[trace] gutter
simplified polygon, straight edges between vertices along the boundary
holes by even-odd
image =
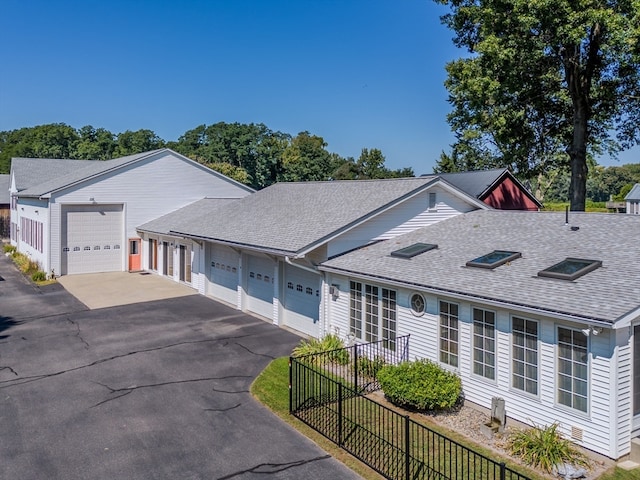
[[[280,256],[285,256],[290,255],[295,252],[288,251],[255,246],[253,245],[236,242],[222,240],[200,235],[190,234],[171,230],[167,233],[163,233],[166,235],[173,236],[179,236],[185,238],[219,244],[231,247],[239,248],[256,252]]]
[[[489,305],[509,309],[516,309],[520,311],[539,315],[548,316],[563,320],[567,320],[594,326],[598,326],[609,329],[614,329],[615,321],[609,321],[599,318],[585,316],[581,316],[552,310],[547,310],[529,305],[514,303],[483,296],[467,294],[463,292],[454,290],[424,285],[417,283],[396,280],[382,276],[362,274],[334,267],[319,266],[320,271],[350,276],[361,279],[380,282],[383,281],[391,285],[404,288],[414,288],[434,294],[445,294],[452,297],[473,302],[474,301],[482,300]],[[621,318],[625,319],[629,316],[629,323],[634,314],[640,314],[640,307]]]
[[[284,259],[286,263],[292,266],[309,272],[324,277],[324,273],[320,271],[319,271],[316,266],[315,268],[302,265],[292,262],[289,256],[285,255]],[[294,258],[304,258],[304,256],[297,256]]]

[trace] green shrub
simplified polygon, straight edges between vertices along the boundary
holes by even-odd
[[[333,362],[341,365],[345,365],[349,363],[349,356],[348,351],[344,349],[344,343],[337,335],[329,334],[320,339],[316,339],[302,340],[298,346],[293,349],[292,354],[295,358],[314,354],[325,353],[327,355],[319,356],[318,361]]]
[[[31,279],[35,282],[41,282],[46,280],[47,278],[46,274],[42,271],[37,271],[31,275]]]
[[[3,248],[4,253],[8,253],[11,254],[15,253],[16,249],[16,247],[11,245],[4,245]]]
[[[387,365],[380,369],[377,376],[386,397],[394,404],[404,408],[429,411],[450,409],[457,405],[461,398],[462,386],[460,378],[454,373],[448,371],[428,360],[420,360],[413,362],[404,362],[398,365]]]
[[[372,378],[376,378],[379,371],[386,363],[383,357],[377,356],[372,360],[365,356],[359,356],[357,360],[357,372],[362,375],[368,377]]]
[[[558,422],[546,427],[535,426],[532,428],[515,431],[509,435],[508,448],[511,454],[519,457],[527,464],[551,473],[555,465],[566,463],[578,466],[588,466],[587,458],[568,440],[558,431]]]

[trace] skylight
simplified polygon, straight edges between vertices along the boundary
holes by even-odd
[[[602,262],[598,260],[594,260],[571,258],[566,258],[566,259],[548,268],[538,272],[538,276],[548,277],[572,281],[602,266]]]
[[[414,244],[391,252],[391,256],[403,258],[410,258],[428,251],[437,248],[437,245],[433,244],[419,243]]]
[[[511,261],[521,257],[521,253],[519,252],[496,250],[492,252],[484,255],[467,262],[465,266],[477,267],[481,268],[492,269]]]

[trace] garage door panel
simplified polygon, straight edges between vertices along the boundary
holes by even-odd
[[[320,299],[320,276],[290,265],[285,265],[285,271],[284,317],[284,323],[288,326],[309,335],[318,336],[318,326]]]
[[[274,276],[274,263],[269,259],[252,256],[248,256],[247,265],[247,309],[253,312],[268,318],[273,318]]]
[[[209,294],[214,297],[235,305],[237,301],[238,269],[239,259],[239,254],[228,247],[220,246],[213,246],[211,252],[209,283]]]
[[[71,274],[116,271],[122,271],[123,247],[123,210],[122,205],[76,205],[62,207],[62,273]]]

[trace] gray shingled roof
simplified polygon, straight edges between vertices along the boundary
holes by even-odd
[[[49,181],[53,178],[61,177],[75,171],[83,169],[89,164],[89,160],[48,159],[24,158],[12,158],[11,167],[16,179],[16,187],[19,192]]]
[[[9,192],[10,184],[10,175],[6,174],[2,174],[0,177],[0,204],[10,204],[10,196]]]
[[[73,184],[78,182],[152,155],[161,150],[156,150],[105,161],[83,160],[43,159],[17,158],[12,159],[12,164],[16,177],[21,182],[17,186],[20,196],[39,197]]]
[[[415,288],[486,299],[587,320],[614,322],[630,312],[640,308],[640,237],[640,217],[627,215],[571,213],[570,224],[580,228],[575,232],[565,225],[564,213],[477,210],[421,229],[406,235],[357,250],[324,262],[320,269],[355,274],[389,280]],[[603,266],[573,281],[537,277],[537,273],[568,257],[602,260]],[[466,262],[493,251],[506,250],[521,252],[523,257],[491,270],[464,266]],[[389,252],[418,242],[438,244],[438,248],[409,259],[391,257]]]
[[[234,198],[205,198],[165,215],[137,227],[138,230],[146,232],[162,234],[169,234],[173,230],[181,230],[203,222],[212,222],[213,214],[218,210],[240,199]]]
[[[375,212],[420,190],[437,180],[432,177],[398,179],[320,182],[278,183],[239,200],[220,209],[206,221],[199,220],[182,228],[172,228],[175,232],[218,241],[285,253],[301,252],[324,241],[330,236]]]
[[[640,200],[640,183],[636,183],[630,191],[625,198],[625,200]]]
[[[507,170],[506,168],[497,169],[477,171],[450,173],[445,173],[439,174],[439,176],[466,193],[478,198],[498,180]]]

